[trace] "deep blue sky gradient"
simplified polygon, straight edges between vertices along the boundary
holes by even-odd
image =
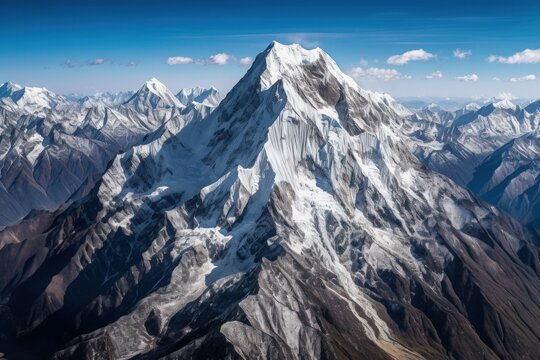
[[[540,49],[540,2],[536,1],[376,1],[369,2],[332,0],[322,1],[139,1],[8,1],[0,0],[0,82],[9,80],[25,85],[44,86],[60,93],[93,93],[98,91],[136,89],[148,78],[157,77],[173,90],[193,85],[214,86],[227,91],[248,69],[235,60],[225,65],[166,65],[169,56],[184,56],[202,60],[214,54],[224,52],[238,59],[248,56],[253,57],[275,39],[285,43],[298,42],[306,47],[320,46],[335,59],[345,72],[349,72],[364,59],[369,63],[364,66],[398,70],[401,74],[413,76],[411,80],[384,81],[360,79],[361,86],[386,91],[393,95],[492,96],[504,91],[521,97],[540,98],[540,80],[511,83],[510,78],[533,74],[540,77],[540,64],[521,64],[511,65],[486,62],[490,54],[508,56],[527,48]],[[384,63],[389,56],[420,48],[437,55],[436,59],[395,66]],[[472,56],[464,60],[453,58],[452,51],[457,48],[472,50]],[[455,77],[476,73],[481,79],[474,83],[458,82]],[[426,80],[424,76],[438,70],[445,74],[441,80]],[[96,58],[106,59],[103,65],[88,65]],[[492,81],[496,76],[502,81]]]

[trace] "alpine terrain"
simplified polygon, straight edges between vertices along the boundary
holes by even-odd
[[[6,228],[0,232],[0,352],[11,359],[540,359],[540,234],[460,186],[468,184],[501,199],[515,194],[514,185],[502,186],[491,179],[523,177],[524,184],[538,171],[538,162],[517,160],[516,154],[538,146],[538,134],[525,134],[536,120],[529,113],[505,103],[415,125],[429,132],[420,141],[406,116],[413,116],[389,96],[360,89],[324,51],[274,42],[256,57],[248,72],[223,99],[214,89],[187,89],[175,96],[155,78],[129,97],[106,95],[106,101],[88,99],[76,104],[43,90],[30,90],[7,84],[2,88],[1,132],[0,150],[2,223]],[[479,144],[466,128],[489,129],[488,116],[503,117],[520,137],[512,141],[502,134],[490,143],[489,154],[472,154],[471,160],[495,175],[487,179],[470,168],[452,181],[439,166],[459,167],[453,158],[466,155]],[[440,146],[439,138],[457,139]],[[539,196],[532,189],[527,204]],[[39,91],[32,101],[20,100]],[[452,127],[437,125],[452,120]],[[506,117],[507,110],[517,118]],[[424,157],[419,153],[434,150]]]
[[[472,103],[457,111],[447,111],[435,106],[430,106],[404,119],[403,129],[413,140],[412,145],[413,151],[426,166],[448,176],[461,185],[467,187],[480,197],[506,211],[523,223],[540,228],[540,171],[538,165],[540,161],[540,120],[539,101],[530,104],[524,108],[514,104],[508,99],[497,99],[481,107]]]

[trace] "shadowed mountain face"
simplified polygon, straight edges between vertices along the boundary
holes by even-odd
[[[8,358],[103,359],[475,359],[537,359],[540,355],[540,288],[539,235],[479,200],[447,178],[425,169],[411,153],[401,130],[402,121],[389,97],[362,90],[320,49],[310,50],[273,43],[259,55],[248,72],[212,113],[188,119],[182,114],[140,143],[113,158],[100,180],[74,201],[53,212],[38,214],[0,232],[0,349]]]
[[[540,115],[537,102],[531,104],[523,109],[508,100],[502,100],[480,107],[475,104],[469,104],[465,108],[455,111],[447,111],[434,107],[428,107],[404,119],[402,128],[411,139],[412,150],[426,166],[449,177],[462,186],[466,186],[478,196],[492,204],[508,212],[522,223],[540,228],[540,180],[539,171],[540,151],[539,147]]]

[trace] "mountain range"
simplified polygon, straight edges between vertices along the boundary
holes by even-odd
[[[209,89],[199,94],[197,100],[189,101],[184,104],[180,102],[182,91],[176,98],[159,80],[153,79],[144,84],[137,92],[106,93],[75,99],[69,99],[41,88],[25,88],[8,82],[0,87],[1,112],[0,125],[0,201],[4,206],[4,210],[0,215],[0,228],[16,223],[33,210],[54,210],[69,199],[85,184],[92,187],[95,180],[102,175],[110,161],[118,154],[141,142],[147,136],[163,127],[165,123],[182,113],[182,121],[206,114],[218,104],[221,95],[214,89]]]
[[[485,200],[508,212],[522,222],[540,228],[540,202],[538,189],[540,188],[540,172],[538,171],[539,151],[540,112],[538,108],[540,102],[534,102],[523,108],[507,99],[503,99],[481,107],[473,103],[456,111],[448,111],[436,106],[430,106],[406,118],[403,128],[413,141],[412,150],[426,166],[451,178],[459,184],[467,187]]]
[[[389,96],[361,89],[323,50],[273,42],[257,56],[247,73],[224,98],[214,89],[184,89],[176,96],[155,78],[147,82],[136,93],[98,96],[81,101],[7,83],[0,88],[0,149],[2,224],[0,235],[0,352],[8,359],[535,359],[540,358],[540,233],[534,227],[538,206],[538,117],[540,113],[505,102],[447,112],[431,107],[414,113]]]

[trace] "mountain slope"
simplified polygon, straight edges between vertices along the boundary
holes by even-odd
[[[216,88],[212,87],[207,89],[200,87],[196,87],[194,88],[185,88],[181,90],[176,96],[182,104],[187,106],[194,102],[216,107],[223,98],[223,97]]]
[[[81,97],[74,99],[81,107],[88,108],[97,106],[102,105],[112,107],[114,107],[122,104],[129,100],[135,93],[131,91],[120,91],[122,92],[114,93],[107,92],[103,93],[98,93],[94,95]]]
[[[540,288],[537,235],[481,202],[449,180],[424,168],[408,150],[399,130],[401,119],[380,96],[360,89],[321,49],[310,50],[273,43],[257,57],[249,71],[213,112],[203,118],[169,127],[146,143],[117,156],[97,186],[83,198],[56,213],[39,215],[0,233],[0,264],[4,264],[0,285],[5,323],[0,329],[7,356],[28,349],[60,359],[101,357],[106,358],[282,359],[333,358],[407,359],[460,358],[538,358]]]
[[[69,101],[65,98],[54,93],[44,88],[34,87],[20,87],[22,86],[9,82],[5,82],[0,88],[0,101],[2,106],[12,110],[29,114],[43,115],[54,109],[56,109],[60,111],[69,108]]]
[[[179,101],[159,80],[152,78],[151,80],[147,81],[145,85],[127,101],[125,103],[126,106],[132,107],[142,112],[147,106],[153,109],[160,108],[169,108],[173,107],[182,108],[184,107]]]
[[[478,166],[468,187],[487,201],[509,212],[523,222],[540,227],[540,131],[529,133],[511,141],[495,151]]]
[[[28,106],[32,102],[20,100],[33,93],[33,88],[22,87],[9,83],[4,84],[0,93],[9,99],[8,103],[0,105],[0,203],[4,205],[4,210],[0,215],[0,228],[16,223],[32,211],[53,210],[66,202],[85,183],[91,184],[103,174],[108,164],[116,155],[143,141],[146,136],[161,129],[163,125],[172,120],[174,124],[182,124],[193,118],[198,118],[209,113],[214,107],[207,104],[185,109],[165,86],[154,79],[144,84],[127,105],[109,106],[105,102],[116,103],[127,94],[112,95],[104,100],[87,98],[81,102],[65,102],[64,98],[45,90],[39,92],[38,100],[31,104],[40,103],[39,107]],[[46,96],[46,102],[40,95]]]
[[[463,114],[439,130],[437,141],[440,145],[435,147],[431,144],[423,147],[424,137],[429,138],[421,133],[419,138],[416,134],[411,134],[420,140],[417,145],[423,150],[420,157],[425,164],[432,169],[448,176],[460,184],[465,186],[471,179],[475,169],[488,155],[509,141],[534,130],[540,127],[540,117],[530,114],[508,100],[503,100],[485,106],[477,110]]]
[[[535,185],[539,173],[535,160],[538,156],[537,142],[540,119],[539,113],[535,111],[533,103],[523,109],[504,98],[481,108],[470,107],[454,112],[424,110],[405,119],[402,129],[412,140],[411,146],[415,154],[429,168],[446,175],[489,202],[507,211],[519,220],[529,224],[537,224],[536,198],[539,194]]]

